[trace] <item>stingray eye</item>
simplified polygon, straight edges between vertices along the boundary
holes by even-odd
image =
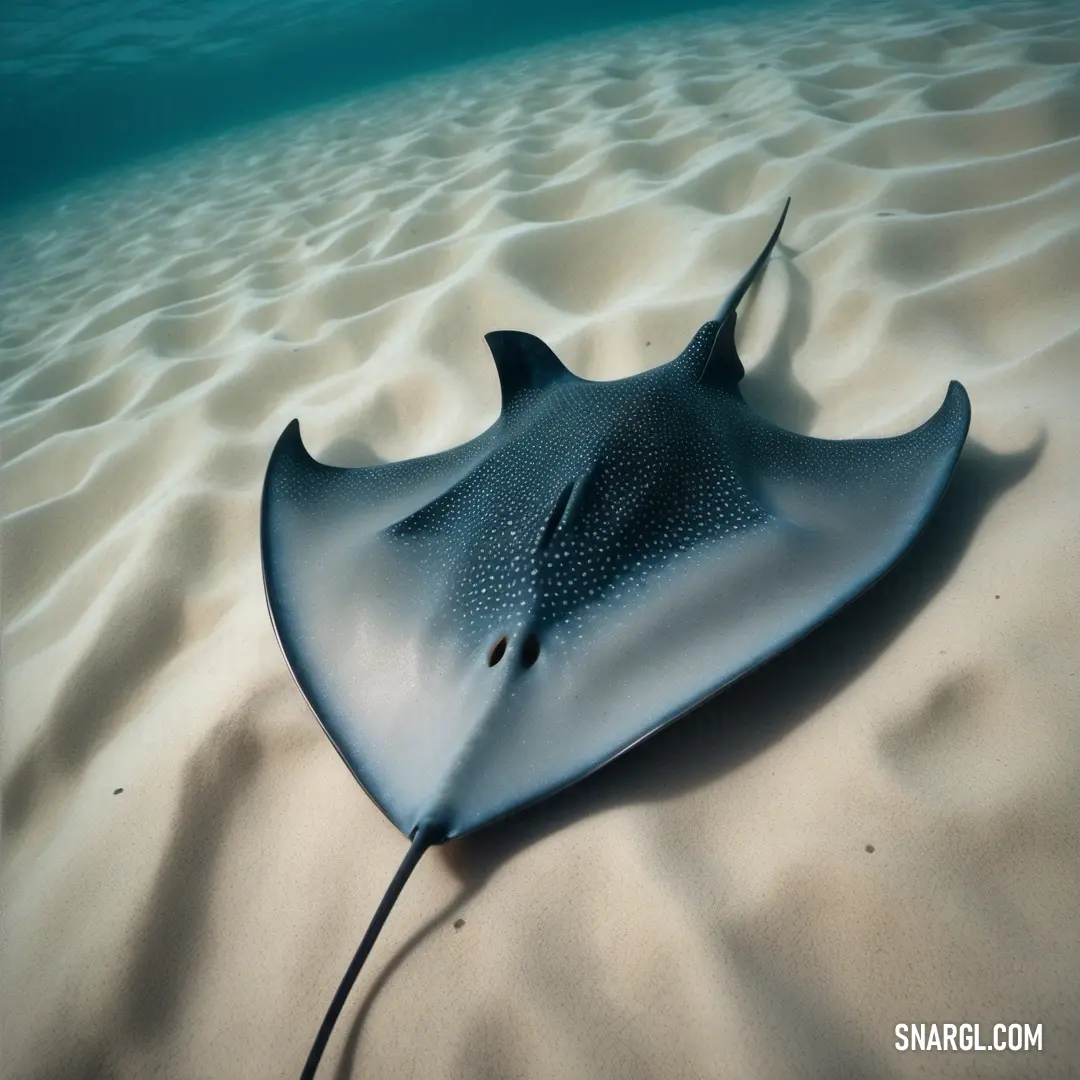
[[[498,664],[505,654],[507,646],[507,640],[504,635],[493,645],[489,651],[487,661],[489,667],[493,667]]]
[[[529,668],[535,664],[540,654],[540,642],[538,636],[534,633],[530,633],[525,639],[522,646],[521,655],[521,662],[523,667]]]

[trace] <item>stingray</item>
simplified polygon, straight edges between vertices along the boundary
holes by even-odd
[[[906,435],[829,441],[782,430],[751,410],[738,389],[744,370],[735,346],[736,307],[765,266],[783,227],[790,199],[766,246],[721,306],[676,358],[649,371],[609,382],[578,378],[537,336],[510,329],[486,334],[501,388],[501,411],[492,425],[470,441],[440,453],[371,467],[335,468],[311,458],[294,419],[279,438],[266,472],[261,511],[262,572],[271,619],[285,658],[310,707],[355,778],[411,845],[332,1001],[301,1075],[312,1078],[337,1016],[401,888],[427,847],[471,832],[583,778],[797,641],[874,582],[902,556],[942,496],[967,434],[971,410],[964,387],[952,381],[937,413]]]

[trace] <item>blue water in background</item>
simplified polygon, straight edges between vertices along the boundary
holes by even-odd
[[[452,64],[482,59],[511,48],[543,43],[569,35],[722,6],[715,0],[557,0],[527,7],[500,0],[118,0],[6,0],[0,7],[0,208],[102,170],[239,125]]]

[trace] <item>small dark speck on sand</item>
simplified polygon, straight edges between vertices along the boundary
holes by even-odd
[[[465,924],[465,920],[462,918],[457,918],[453,924],[453,928],[457,931],[463,928]]]
[[[651,341],[646,341],[645,345],[647,347],[651,346]]]
[[[875,216],[882,217],[895,216],[895,212],[889,211],[879,211]]]
[[[868,844],[864,847],[866,852],[872,854],[875,852],[875,848],[873,844]]]
[[[113,792],[114,795],[118,795],[122,793],[124,789],[122,787],[120,788],[116,788]]]
[[[1000,599],[1000,594],[995,594],[995,598],[996,600]]]

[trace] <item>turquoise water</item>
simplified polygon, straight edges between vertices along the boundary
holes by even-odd
[[[546,42],[572,34],[710,8],[750,6],[708,0],[557,0],[545,5],[519,6],[493,0],[410,0],[352,3],[335,0],[72,0],[9,0],[0,11],[0,206],[45,193],[56,186],[239,125],[447,65],[483,59],[508,49]]]

